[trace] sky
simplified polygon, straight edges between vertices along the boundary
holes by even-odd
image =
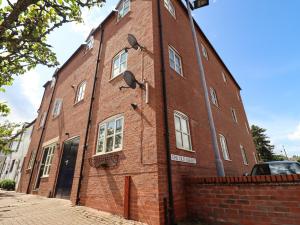
[[[275,147],[275,152],[280,154],[284,146],[289,156],[300,155],[300,105],[298,101],[300,97],[300,16],[299,12],[300,1],[296,0],[285,1],[279,0],[211,0],[209,6],[193,11],[193,15],[196,20],[235,78],[242,88],[243,101],[250,124],[254,124],[267,129],[267,133]],[[13,111],[7,119],[18,122],[32,121],[37,116],[37,112],[43,93],[43,84],[52,77],[55,69],[42,66],[38,67],[22,76],[16,78],[13,86],[7,88],[6,93],[0,93],[0,101],[7,101]],[[86,38],[92,28],[97,26],[115,6],[118,0],[107,0],[104,7],[83,11],[84,24],[68,24],[53,32],[49,37],[48,42],[52,45],[60,63],[63,64]]]

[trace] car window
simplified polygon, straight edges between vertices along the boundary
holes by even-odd
[[[281,174],[285,175],[288,174],[300,174],[300,166],[298,164],[294,163],[278,163],[274,164],[271,164],[269,165],[271,172],[272,175]]]
[[[251,174],[254,175],[268,175],[272,174],[270,172],[269,166],[266,164],[262,164],[260,165],[256,165],[253,169]]]

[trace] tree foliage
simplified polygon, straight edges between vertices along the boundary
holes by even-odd
[[[275,160],[274,153],[273,154],[274,146],[275,145],[271,145],[271,143],[270,139],[266,134],[266,129],[260,127],[255,125],[252,125],[251,127],[251,131],[256,148],[257,151],[262,161],[270,161]]]
[[[9,0],[7,0],[7,5],[2,7],[2,0],[0,0],[0,85],[0,89],[7,85],[11,85],[13,81],[13,76],[18,76],[35,67],[39,64],[45,65],[49,67],[53,67],[59,65],[56,56],[52,49],[52,46],[47,43],[47,37],[52,31],[66,23],[73,22],[82,22],[81,10],[85,7],[90,8],[94,6],[100,6],[106,0],[46,0],[42,1],[38,0],[18,0],[13,3]],[[1,103],[0,112],[6,111],[7,107],[6,103]]]
[[[13,135],[14,132],[20,125],[16,123],[12,123],[8,121],[7,121],[0,123],[0,152],[2,152],[6,154],[10,152],[10,150],[9,146],[11,142],[15,140],[14,136]]]

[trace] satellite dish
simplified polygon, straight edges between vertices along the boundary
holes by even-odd
[[[141,47],[134,35],[130,34],[128,34],[128,39],[127,37],[128,42],[132,48],[135,48],[133,49],[138,50],[139,47]]]
[[[132,72],[128,71],[125,71],[123,74],[123,78],[125,82],[128,86],[129,87],[133,89],[137,88],[136,87],[137,82],[138,83],[135,77]]]

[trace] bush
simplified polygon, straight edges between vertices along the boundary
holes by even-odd
[[[15,184],[16,184],[14,180],[5,179],[5,180],[0,181],[0,188],[4,189],[5,190],[14,190],[15,188]]]

